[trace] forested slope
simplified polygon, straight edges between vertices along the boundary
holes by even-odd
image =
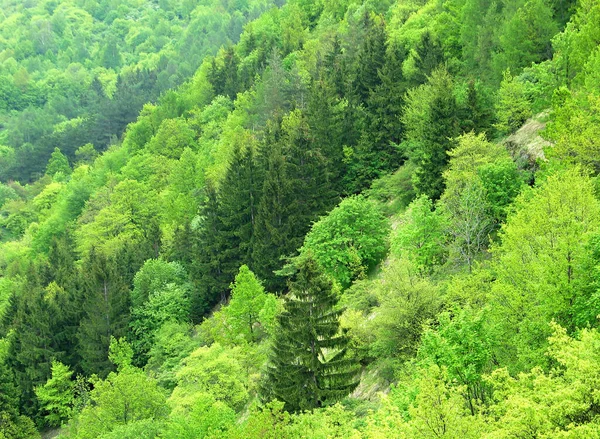
[[[0,194],[0,438],[26,438],[53,431],[66,438],[600,438],[597,385],[600,374],[597,331],[600,210],[598,179],[600,4],[595,1],[505,0],[438,0],[352,1],[291,0],[283,4],[232,2],[132,2],[116,8],[84,2],[7,3],[3,26],[5,87],[18,101],[5,100],[4,150]],[[94,26],[87,55],[77,58],[76,41],[26,49],[33,22],[86,15]],[[60,111],[51,81],[76,70],[86,77],[80,92],[113,90],[98,100],[66,99],[73,112]],[[32,121],[31,111],[53,120],[36,142],[16,139],[17,121]],[[131,122],[97,109],[97,102],[138,117]],[[119,84],[145,77],[158,86],[139,83],[119,97]],[[32,87],[11,92],[24,70]],[[119,50],[119,64],[106,65],[114,44]],[[59,137],[79,130],[90,138]],[[46,153],[16,158],[29,148]],[[114,132],[97,124],[106,115]],[[45,97],[28,101],[27,89]],[[16,174],[16,164],[32,169]]]
[[[0,181],[18,180],[26,184],[42,175],[51,152],[57,146],[73,163],[94,153],[88,148],[76,151],[90,143],[100,153],[122,134],[125,127],[136,118],[145,103],[154,102],[161,94],[178,85],[194,73],[206,55],[215,53],[221,46],[237,42],[243,25],[271,6],[268,1],[254,1],[237,4],[217,1],[149,1],[143,0],[121,1],[5,1],[0,4],[4,15],[0,19],[0,119],[2,126],[0,138]]]

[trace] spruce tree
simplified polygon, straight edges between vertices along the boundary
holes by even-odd
[[[253,240],[253,262],[252,267],[264,281],[269,291],[281,291],[285,286],[282,279],[273,274],[282,267],[282,258],[294,255],[300,246],[313,221],[330,209],[336,204],[336,193],[329,180],[326,158],[312,140],[310,131],[306,118],[301,111],[297,110],[290,113],[281,123],[281,135],[274,143],[263,148],[261,161],[267,163],[260,203],[258,207]]]
[[[282,267],[280,259],[289,247],[290,226],[289,221],[289,182],[286,172],[285,159],[278,145],[274,145],[273,149],[268,156],[268,165],[265,176],[254,231],[252,258],[252,266],[254,271],[263,279],[268,290],[275,291],[282,289],[282,282],[274,275],[274,271]]]
[[[230,164],[219,190],[219,214],[223,228],[224,237],[228,243],[225,249],[223,257],[229,262],[232,269],[231,276],[234,276],[238,268],[244,264],[248,264],[250,260],[253,230],[256,219],[262,181],[258,167],[254,157],[254,150],[252,146],[246,147],[244,151],[237,144],[234,150]]]
[[[192,318],[193,322],[199,322],[207,311],[220,300],[225,300],[229,286],[238,268],[225,259],[228,249],[227,241],[222,220],[220,216],[220,204],[217,192],[212,182],[208,181],[205,188],[206,194],[206,199],[201,208],[201,222],[197,227],[193,248],[195,259],[190,268],[190,272],[197,291],[192,297]]]
[[[421,84],[426,82],[428,77],[444,62],[444,55],[443,48],[439,41],[428,31],[427,31],[422,34],[421,39],[415,50],[416,54],[415,59],[415,67],[417,72],[413,79],[415,85]]]
[[[410,157],[417,166],[413,179],[414,186],[418,193],[427,195],[431,199],[436,200],[440,197],[444,189],[443,173],[449,161],[448,151],[454,146],[454,138],[460,134],[458,117],[459,111],[454,93],[454,86],[452,78],[445,69],[441,68],[433,72],[428,83],[409,91],[406,109],[403,116],[403,120],[407,133],[407,140],[411,146]]]
[[[125,337],[128,326],[129,310],[129,284],[120,271],[122,267],[119,260],[115,257],[107,257],[93,249],[84,261],[81,275],[83,288],[84,300],[82,307],[84,316],[82,320],[78,331],[79,351],[81,359],[81,367],[86,374],[96,373],[105,377],[113,367],[108,358],[108,354],[111,337]]]
[[[290,283],[290,291],[284,303],[284,311],[278,318],[279,329],[276,334],[265,378],[263,393],[263,399],[277,399],[285,402],[285,409],[289,411],[309,410],[337,402],[353,391],[357,387],[358,366],[347,356],[348,338],[340,332],[339,318],[343,310],[337,308],[338,298],[333,290],[332,283],[310,255],[306,255],[297,262],[297,271],[294,281]]]
[[[366,11],[363,17],[363,25],[365,34],[363,42],[358,54],[358,61],[353,93],[360,104],[366,102],[370,94],[381,82],[379,75],[379,71],[383,68],[386,57],[386,41],[387,37],[386,33],[385,24],[382,18],[378,16],[373,19],[370,12]]]
[[[389,46],[385,58],[385,63],[377,73],[380,83],[370,93],[366,103],[365,123],[361,137],[353,156],[349,174],[349,178],[352,182],[350,187],[352,192],[359,192],[370,185],[372,181],[386,173],[394,171],[403,163],[404,157],[399,145],[402,139],[403,131],[400,117],[404,103],[407,85],[402,73],[402,64],[406,56],[404,50],[394,46]]]

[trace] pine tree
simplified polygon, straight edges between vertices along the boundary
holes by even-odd
[[[276,334],[268,368],[266,373],[263,394],[264,399],[279,399],[285,403],[285,409],[289,411],[309,410],[337,402],[354,390],[358,384],[356,380],[358,368],[347,356],[348,337],[340,333],[339,320],[342,310],[336,307],[338,300],[331,283],[311,256],[307,256],[298,262],[298,271],[290,285],[290,292],[284,304],[284,312],[278,317],[279,329]]]

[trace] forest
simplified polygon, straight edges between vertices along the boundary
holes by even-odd
[[[0,439],[600,439],[600,0],[0,0]]]

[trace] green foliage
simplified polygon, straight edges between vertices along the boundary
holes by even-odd
[[[381,213],[377,205],[361,196],[353,196],[345,199],[326,216],[314,224],[307,235],[301,251],[306,254],[312,254],[316,261],[322,266],[326,273],[346,288],[355,280],[362,277],[380,261],[387,251],[387,237],[389,233],[389,225],[387,220]]]
[[[439,290],[429,279],[420,277],[417,270],[406,260],[393,260],[385,269],[380,280],[374,286],[376,296],[380,305],[368,326],[375,337],[368,345],[370,352],[377,358],[396,360],[406,360],[414,355],[420,340],[424,325],[438,313],[441,304]]]
[[[257,341],[273,331],[275,320],[275,314],[277,310],[277,301],[274,296],[265,293],[263,286],[247,266],[243,264],[231,287],[231,296],[228,304],[213,315],[211,319],[205,322],[216,341],[223,344],[230,343],[252,343]]]
[[[486,324],[487,316],[486,310],[476,311],[470,308],[458,309],[447,312],[443,312],[438,315],[436,327],[427,328],[422,337],[422,344],[419,350],[418,357],[423,364],[435,364],[445,370],[450,381],[455,382],[464,387],[464,396],[472,415],[476,414],[478,405],[485,404],[490,395],[488,387],[484,381],[484,375],[490,371],[492,363],[492,357],[494,349],[494,340]]]
[[[543,362],[545,339],[549,334],[548,323],[552,318],[569,328],[574,328],[577,321],[575,313],[579,307],[595,306],[577,286],[578,280],[586,274],[580,269],[588,256],[588,241],[598,232],[600,204],[594,195],[592,183],[589,178],[582,176],[578,169],[569,169],[550,176],[532,191],[526,191],[516,201],[517,209],[509,217],[501,233],[502,244],[494,249],[496,280],[492,290],[495,305],[493,315],[502,332],[501,337],[509,342],[506,350],[501,350],[502,360],[510,363],[513,370]]]
[[[63,425],[61,436],[77,438],[330,438],[357,439],[559,437],[598,437],[595,375],[600,275],[598,180],[599,7],[593,0],[425,0],[403,1],[245,0],[3,1],[0,22],[0,212],[0,438],[37,437],[30,417],[41,428]]]
[[[41,408],[45,414],[44,417],[46,424],[51,427],[56,427],[60,425],[71,417],[75,395],[75,384],[72,379],[73,373],[68,367],[59,362],[55,361],[52,364],[52,376],[44,386],[35,388],[36,395],[40,403]]]
[[[503,75],[503,79],[498,94],[496,105],[496,113],[497,123],[494,125],[500,134],[507,135],[512,133],[522,126],[525,121],[532,116],[531,104],[527,95],[525,86],[519,77],[513,77],[508,69]]]
[[[273,347],[265,377],[263,399],[277,399],[284,402],[289,410],[296,411],[312,409],[334,403],[348,395],[359,384],[355,381],[357,374],[356,366],[347,356],[348,338],[339,332],[339,318],[342,310],[336,309],[337,301],[331,282],[321,270],[315,260],[308,254],[299,261],[296,275],[290,286],[290,292],[284,303],[284,310],[278,317],[279,328],[275,336]]]
[[[434,210],[432,201],[423,194],[409,205],[405,213],[401,215],[399,222],[392,236],[391,248],[394,255],[403,257],[411,261],[419,270],[428,271],[437,265],[443,264],[446,256],[445,242],[446,238],[445,233],[448,219],[441,214],[438,210]]]
[[[236,411],[240,411],[248,401],[250,383],[248,367],[248,351],[238,347],[225,347],[216,343],[211,346],[198,348],[183,360],[181,368],[176,372],[177,385],[169,400],[183,411],[193,411],[195,405],[204,400],[210,395],[214,400],[222,402],[225,406]]]
[[[409,156],[417,166],[414,176],[415,189],[419,195],[423,194],[436,201],[440,197],[444,188],[442,174],[448,162],[447,152],[454,146],[452,139],[459,134],[458,117],[458,108],[454,92],[453,79],[445,69],[441,68],[433,72],[427,84],[422,85],[409,91],[407,97],[407,106],[402,117],[407,130],[406,139],[410,148]]]
[[[596,402],[597,397],[593,391],[598,379],[598,371],[597,348],[599,340],[597,330],[584,329],[577,338],[569,337],[564,328],[554,324],[548,353],[558,365],[551,373],[545,373],[538,367],[512,378],[505,369],[500,369],[493,373],[489,382],[494,388],[494,413],[496,420],[493,425],[495,432],[488,437],[503,437],[534,433],[554,438],[563,437],[596,437],[599,430],[597,415],[592,407]]]
[[[56,179],[64,178],[70,174],[71,170],[68,160],[62,153],[59,148],[55,148],[51,155],[51,157],[46,168],[46,174]],[[60,173],[60,176],[56,175]]]
[[[88,439],[97,438],[130,424],[146,420],[152,420],[157,421],[166,417],[169,412],[164,390],[160,388],[154,380],[148,377],[139,369],[125,365],[118,373],[112,371],[105,380],[99,380],[94,383],[94,388],[90,393],[90,402],[71,422],[66,430],[66,438]]]

